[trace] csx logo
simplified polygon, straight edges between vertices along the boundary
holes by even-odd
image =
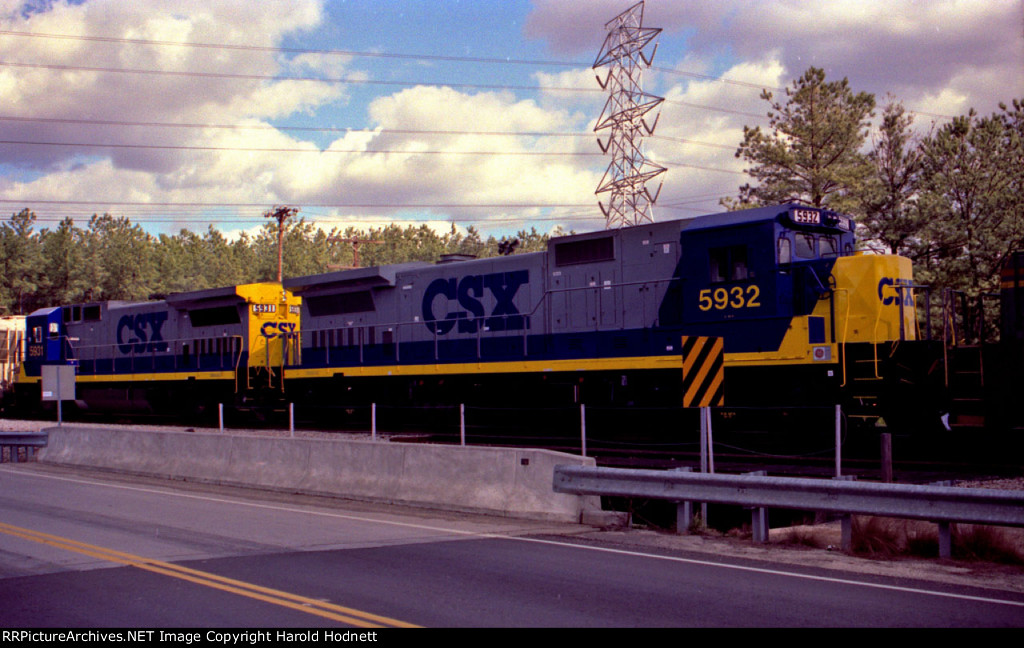
[[[514,297],[522,285],[529,283],[529,274],[526,270],[480,275],[468,275],[459,280],[455,278],[439,278],[430,283],[423,297],[422,308],[423,318],[429,330],[439,335],[447,334],[458,324],[458,333],[475,333],[481,324],[492,331],[519,330],[529,327],[528,319],[520,314],[514,303]],[[448,311],[441,320],[435,312],[435,299],[442,296],[448,303]],[[495,304],[488,315],[482,301],[487,290],[494,296]]]
[[[168,318],[168,312],[158,312],[122,316],[117,325],[116,338],[119,349],[123,354],[149,352],[165,352],[169,349],[162,336],[161,328]]]
[[[261,327],[260,332],[263,337],[270,339],[277,337],[288,338],[295,336],[296,322],[266,322]]]
[[[884,306],[895,305],[899,306],[900,296],[902,296],[903,306],[913,306],[914,304],[912,291],[909,286],[912,286],[912,280],[904,278],[895,278],[883,277],[878,284],[878,297]]]

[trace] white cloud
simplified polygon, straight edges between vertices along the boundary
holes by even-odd
[[[49,10],[22,16],[19,3],[0,0],[0,29],[114,38],[115,42],[15,37],[0,38],[0,61],[98,68],[157,70],[159,75],[0,66],[0,89],[6,115],[122,122],[121,126],[0,120],[0,140],[149,143],[178,148],[4,147],[0,162],[19,165],[24,182],[0,179],[0,197],[71,200],[85,196],[123,202],[294,204],[298,206],[358,204],[377,207],[310,208],[303,215],[334,227],[336,217],[360,226],[428,221],[445,233],[453,222],[512,231],[568,215],[566,230],[601,226],[594,192],[610,158],[600,155],[592,128],[606,100],[588,66],[533,74],[540,89],[531,99],[508,90],[487,92],[428,86],[410,87],[370,101],[363,116],[372,130],[329,135],[273,128],[272,122],[310,114],[322,117],[370,88],[330,82],[274,79],[285,75],[372,80],[348,56],[274,51],[284,38],[319,27],[325,14],[320,0],[262,3],[256,12],[247,3],[182,0],[170,11],[158,0],[92,0],[83,4],[55,1]],[[983,3],[880,1],[819,3],[726,1],[719,3],[649,2],[646,23],[665,28],[655,70],[644,71],[645,87],[667,99],[654,137],[645,140],[649,157],[670,167],[656,212],[659,219],[716,211],[719,197],[736,195],[744,163],[733,156],[744,126],[767,122],[760,87],[781,88],[812,64],[825,68],[831,80],[848,76],[854,89],[873,91],[881,102],[887,91],[919,111],[953,115],[1011,98],[1005,92],[1024,87],[1020,67],[1019,18],[1006,0]],[[526,33],[547,38],[555,51],[590,57],[597,53],[607,20],[634,2],[606,0],[584,3],[537,0]],[[241,49],[129,44],[125,39],[238,45]],[[183,129],[141,125],[156,123],[226,124],[232,128]],[[577,134],[573,137],[485,135],[502,131]],[[575,209],[511,208],[515,204],[579,204]],[[249,76],[242,78],[175,74],[188,71]],[[261,208],[239,208],[250,224]],[[677,72],[723,75],[729,83]],[[240,229],[228,220],[217,224],[226,232]],[[596,92],[563,92],[562,87],[592,89]],[[491,207],[457,208],[468,203]]]
[[[244,3],[180,0],[169,14],[166,3],[156,0],[92,0],[81,5],[55,1],[47,11],[23,15],[7,13],[0,21],[0,29],[37,34],[33,37],[11,35],[0,39],[0,60],[36,67],[0,66],[0,84],[6,100],[4,113],[12,116],[142,122],[228,123],[251,117],[272,117],[310,110],[340,97],[339,85],[309,81],[275,81],[267,79],[281,73],[273,50],[285,34],[316,26],[322,9],[320,0],[300,0],[284,3],[261,3],[259,11],[250,11]],[[125,142],[137,132],[124,132],[114,127],[91,126],[83,138],[81,125],[0,121],[0,138],[30,141],[96,141]],[[158,170],[173,165],[179,156],[171,152],[137,152],[112,154],[117,166]],[[29,151],[17,150],[13,159],[0,154],[0,160],[27,166],[46,166],[66,156],[65,150],[39,146]],[[148,130],[151,139],[186,145],[197,138],[194,130]],[[196,47],[200,44],[238,45],[238,49]],[[84,37],[92,40],[45,37],[52,34]],[[160,44],[142,44],[128,40],[160,41]]]
[[[643,25],[665,29],[659,40],[684,42],[690,53],[704,57],[723,56],[738,60],[759,60],[775,50],[788,78],[798,77],[811,65],[825,69],[830,79],[848,77],[854,89],[874,92],[879,98],[890,92],[911,106],[948,88],[967,97],[967,103],[984,113],[994,110],[998,102],[1008,100],[1024,86],[1024,40],[1021,36],[1021,5],[1019,0],[988,0],[984,2],[893,0],[723,0],[713,3],[647,2]],[[545,39],[553,50],[562,54],[582,55],[596,53],[604,33],[604,23],[633,3],[626,0],[598,0],[588,3],[569,3],[558,0],[537,0],[525,26],[526,35]],[[987,70],[985,82],[978,81],[979,70]]]

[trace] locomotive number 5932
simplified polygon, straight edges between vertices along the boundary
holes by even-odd
[[[750,308],[755,308],[761,306],[759,301],[760,290],[757,285],[737,286],[729,288],[724,287],[703,289],[699,293],[699,308],[703,311]]]

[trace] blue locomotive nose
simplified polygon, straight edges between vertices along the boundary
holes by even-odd
[[[35,377],[41,375],[41,365],[63,363],[68,359],[66,350],[67,342],[67,337],[63,322],[61,307],[54,307],[36,310],[26,318],[26,354],[24,365],[26,375]]]

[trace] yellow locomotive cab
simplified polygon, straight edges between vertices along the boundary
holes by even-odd
[[[245,300],[248,311],[248,373],[251,379],[256,376],[265,375],[270,382],[269,386],[281,386],[272,384],[285,375],[283,368],[300,363],[300,315],[301,299],[282,289],[280,284],[269,282],[236,286],[236,293]]]

